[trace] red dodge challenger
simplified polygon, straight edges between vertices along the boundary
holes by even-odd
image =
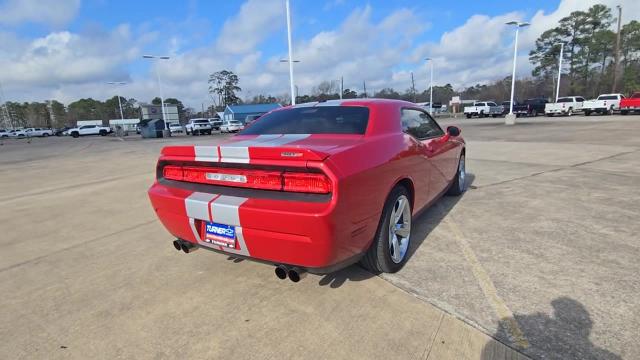
[[[272,111],[220,146],[170,146],[163,149],[157,165],[157,179],[148,192],[153,208],[166,229],[175,237],[174,247],[187,253],[201,248],[275,265],[277,277],[298,281],[307,272],[318,274],[329,273],[359,261],[373,272],[396,272],[406,263],[411,236],[412,216],[436,201],[443,194],[459,195],[465,191],[465,144],[457,127],[450,126],[444,131],[425,110],[410,102],[378,99],[353,99],[301,104]]]

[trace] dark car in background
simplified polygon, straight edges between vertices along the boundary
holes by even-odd
[[[513,106],[513,112],[517,117],[524,116],[532,116],[534,117],[540,114],[545,115],[545,107],[548,102],[548,100],[544,98],[531,98],[533,99],[528,99],[521,103]]]
[[[510,101],[503,101],[501,104],[502,108],[503,106],[502,114],[503,116],[509,113],[510,111]],[[514,107],[518,105],[520,104],[516,101],[514,101]],[[515,107],[514,110],[515,112]]]

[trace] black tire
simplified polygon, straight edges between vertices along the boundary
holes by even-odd
[[[584,111],[585,116],[590,116],[591,115],[591,111],[587,110]]]
[[[628,113],[628,111],[626,110],[621,110],[621,115],[627,115]]]
[[[466,183],[466,160],[464,151],[460,157],[458,163],[458,168],[456,172],[455,177],[450,186],[446,194],[452,196],[458,196],[465,192],[467,188]]]
[[[467,120],[468,118],[469,120],[472,116],[472,114],[468,113],[466,115]]]
[[[571,108],[569,108],[567,112],[567,116],[571,117],[573,114],[573,109]]]
[[[497,118],[498,115],[496,114],[492,114],[492,118]]]
[[[100,130],[99,133],[100,136],[105,136],[107,135],[107,131],[103,130]]]
[[[481,118],[484,118],[485,116],[484,112],[482,110],[479,114],[480,119]]]
[[[42,137],[43,135],[43,137],[47,137],[50,135],[47,133],[43,133]]]
[[[538,115],[538,114],[537,110],[533,110],[532,114],[530,115],[533,117],[537,117]]]
[[[614,111],[613,106],[606,112],[606,115],[614,115]]]
[[[397,201],[403,196],[407,199],[409,208],[411,207],[409,191],[403,186],[396,186],[391,192],[386,200],[378,227],[374,238],[368,250],[360,261],[361,265],[373,273],[378,273],[383,272],[388,273],[392,273],[396,272],[402,268],[407,260],[408,249],[410,248],[410,236],[402,240],[407,241],[407,249],[400,262],[393,262],[391,255],[389,241],[389,231],[385,231],[390,227],[391,216]],[[411,224],[411,218],[408,223]]]
[[[549,117],[553,117],[554,114],[552,113],[547,113],[546,116]]]
[[[208,135],[212,135],[212,131],[211,130],[207,131],[206,135],[207,134]]]
[[[196,136],[197,134],[195,130],[192,130],[191,133],[192,136]]]
[[[72,132],[71,135],[73,138],[77,138],[79,137],[79,133],[77,132]]]

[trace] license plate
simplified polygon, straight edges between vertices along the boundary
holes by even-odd
[[[205,241],[217,245],[232,248],[236,248],[236,234],[235,227],[230,225],[221,224],[212,222],[207,222],[205,226]]]

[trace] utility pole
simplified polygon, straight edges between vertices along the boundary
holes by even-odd
[[[340,99],[343,99],[344,85],[343,77],[341,76],[340,82],[341,80],[340,91]]]
[[[367,98],[366,82],[367,81],[363,81],[363,87],[364,93],[364,97]]]
[[[560,86],[561,73],[562,69],[563,51],[564,43],[560,43],[560,51],[559,60],[558,75],[556,93],[555,101],[556,103],[558,102]]]
[[[620,76],[620,52],[621,30],[622,6],[617,5],[618,13],[618,21],[615,52],[615,57],[614,76],[611,93],[615,93],[618,89],[618,85]]]
[[[411,83],[412,95],[412,99],[415,104],[416,101],[416,95],[415,84],[413,72],[411,72]]]

